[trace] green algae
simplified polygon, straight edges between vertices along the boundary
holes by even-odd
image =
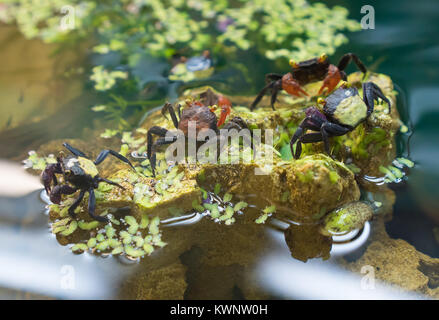
[[[373,211],[371,207],[367,204],[363,202],[354,202],[343,206],[340,208],[327,214],[324,219],[323,224],[323,230],[328,233],[333,234],[347,233],[355,229],[363,228],[365,222],[371,219],[373,215]]]

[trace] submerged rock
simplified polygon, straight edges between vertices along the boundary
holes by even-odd
[[[309,259],[316,258],[322,258],[324,261],[330,257],[330,251],[332,247],[332,237],[324,235],[319,232],[319,226],[315,225],[299,225],[291,224],[285,232],[285,240],[290,250],[292,256],[297,259],[305,262]]]

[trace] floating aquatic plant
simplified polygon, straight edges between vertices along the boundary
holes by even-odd
[[[116,83],[116,79],[128,79],[128,75],[127,72],[119,71],[111,71],[105,70],[103,66],[102,65],[92,68],[92,74],[89,79],[95,82],[94,86],[96,90],[101,91],[105,91],[111,89]],[[105,108],[101,105],[101,109]],[[95,111],[97,111],[95,106]]]
[[[29,151],[28,154],[28,158],[24,160],[23,159],[23,164],[26,169],[31,168],[35,170],[41,171],[45,169],[45,168],[48,164],[55,163],[57,162],[56,157],[52,154],[50,154],[46,157],[41,157],[34,151]]]
[[[255,220],[255,223],[260,224],[264,224],[268,218],[269,217],[276,211],[276,206],[272,205],[273,206],[268,206],[262,210],[262,214]]]
[[[329,8],[321,3],[310,4],[305,0],[275,0],[268,2],[263,0],[245,1],[171,0],[167,1],[153,0],[148,1],[136,0],[111,1],[55,0],[38,3],[38,10],[34,10],[36,5],[33,1],[9,0],[5,4],[1,19],[7,22],[16,21],[23,33],[30,38],[39,37],[48,42],[56,42],[67,40],[67,35],[89,36],[96,32],[100,41],[92,50],[97,53],[106,54],[112,51],[121,52],[132,63],[139,59],[139,48],[152,55],[168,57],[182,49],[191,54],[199,53],[206,49],[221,51],[226,47],[237,48],[244,51],[256,46],[268,59],[291,58],[299,60],[325,52],[332,54],[336,48],[348,40],[341,31],[355,31],[360,29],[359,23],[347,18],[349,11],[339,6]],[[71,29],[59,27],[64,15],[60,11],[67,6],[74,9],[75,26]]]
[[[91,38],[96,42],[92,50],[97,57],[94,61],[94,65],[88,72],[96,90],[109,92],[114,96],[115,83],[120,82],[123,89],[140,92],[149,83],[165,84],[169,81],[166,76],[170,70],[170,64],[165,61],[176,54],[191,56],[200,54],[205,50],[210,50],[213,56],[220,56],[225,58],[245,75],[253,67],[244,60],[238,68],[234,62],[239,55],[250,49],[268,59],[301,60],[324,53],[333,54],[336,48],[347,42],[347,37],[341,32],[360,30],[360,24],[348,18],[348,10],[339,6],[329,7],[321,3],[309,3],[305,0],[240,1],[224,0],[219,1],[201,0],[182,1],[178,0],[129,0],[115,1],[69,0],[31,1],[27,0],[6,0],[0,11],[0,20],[9,23],[15,22],[24,35],[29,38],[39,38],[50,43],[64,43],[82,39]],[[96,105],[93,110],[103,112],[122,123],[122,127],[127,128],[123,114],[128,110],[117,102],[111,106],[112,102]],[[186,70],[175,70],[173,80],[191,81],[195,76]],[[116,54],[123,65],[125,71],[117,70],[107,62],[106,55]],[[186,68],[185,64],[180,64],[180,68]]]
[[[236,213],[243,214],[243,211],[248,205],[245,201],[240,201],[234,204],[232,201],[233,195],[227,192],[222,196],[220,195],[221,189],[221,184],[217,183],[214,187],[214,192],[210,192],[200,187],[202,194],[202,203],[199,202],[199,200],[195,199],[192,202],[192,206],[195,211],[209,216],[214,220],[218,222],[223,222],[227,225],[233,224],[236,220],[234,216]]]
[[[156,247],[163,247],[167,244],[162,241],[159,226],[161,220],[157,217],[150,218],[144,213],[138,222],[135,217],[129,215],[119,219],[112,217],[110,218],[120,223],[115,225],[112,222],[102,227],[102,223],[96,221],[88,222],[72,220],[70,217],[63,218],[52,223],[52,233],[65,237],[73,235],[76,231],[78,227],[83,230],[89,231],[89,237],[73,245],[70,249],[74,252],[80,252],[89,251],[102,254],[125,255],[130,258],[136,259],[152,253]]]
[[[384,174],[384,177],[382,178],[383,182],[388,183],[396,183],[401,182],[406,175],[405,170],[404,172],[404,167],[412,168],[414,166],[414,162],[408,159],[400,157],[400,158],[395,159],[392,163],[392,165],[386,166],[379,166],[379,171]]]

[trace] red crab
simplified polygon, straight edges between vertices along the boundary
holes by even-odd
[[[272,93],[271,100],[271,105],[274,111],[274,105],[279,91],[284,90],[291,95],[297,96],[308,95],[302,88],[302,86],[312,82],[324,80],[318,94],[322,94],[326,87],[328,93],[332,92],[341,80],[348,80],[344,71],[352,59],[359,69],[366,75],[367,69],[358,57],[352,53],[346,53],[340,60],[337,66],[331,64],[327,55],[323,53],[320,57],[296,63],[295,61],[290,60],[291,71],[283,75],[281,74],[270,73],[265,76],[267,84],[259,93],[250,107],[252,111],[269,89]]]

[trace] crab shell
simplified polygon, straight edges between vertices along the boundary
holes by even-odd
[[[218,130],[217,125],[217,118],[215,114],[209,108],[204,106],[200,106],[196,104],[189,107],[182,110],[181,119],[179,123],[179,129],[183,132],[186,137],[188,136],[189,123],[194,121],[197,136],[200,132],[210,129],[214,130],[215,132]]]
[[[330,66],[329,58],[315,58],[303,61],[296,64],[293,68],[291,72],[294,79],[298,81],[300,85],[304,85],[311,82],[323,80],[327,74]]]
[[[348,127],[355,128],[356,126],[367,118],[367,107],[363,100],[360,96],[357,89],[353,87],[346,88],[340,87],[325,99],[325,104],[323,108],[324,112],[332,121]]]
[[[99,173],[97,168],[95,164],[90,160],[83,157],[69,157],[64,159],[64,165],[65,171],[66,173],[70,173],[75,176],[78,176],[89,175],[93,178],[97,176]]]

